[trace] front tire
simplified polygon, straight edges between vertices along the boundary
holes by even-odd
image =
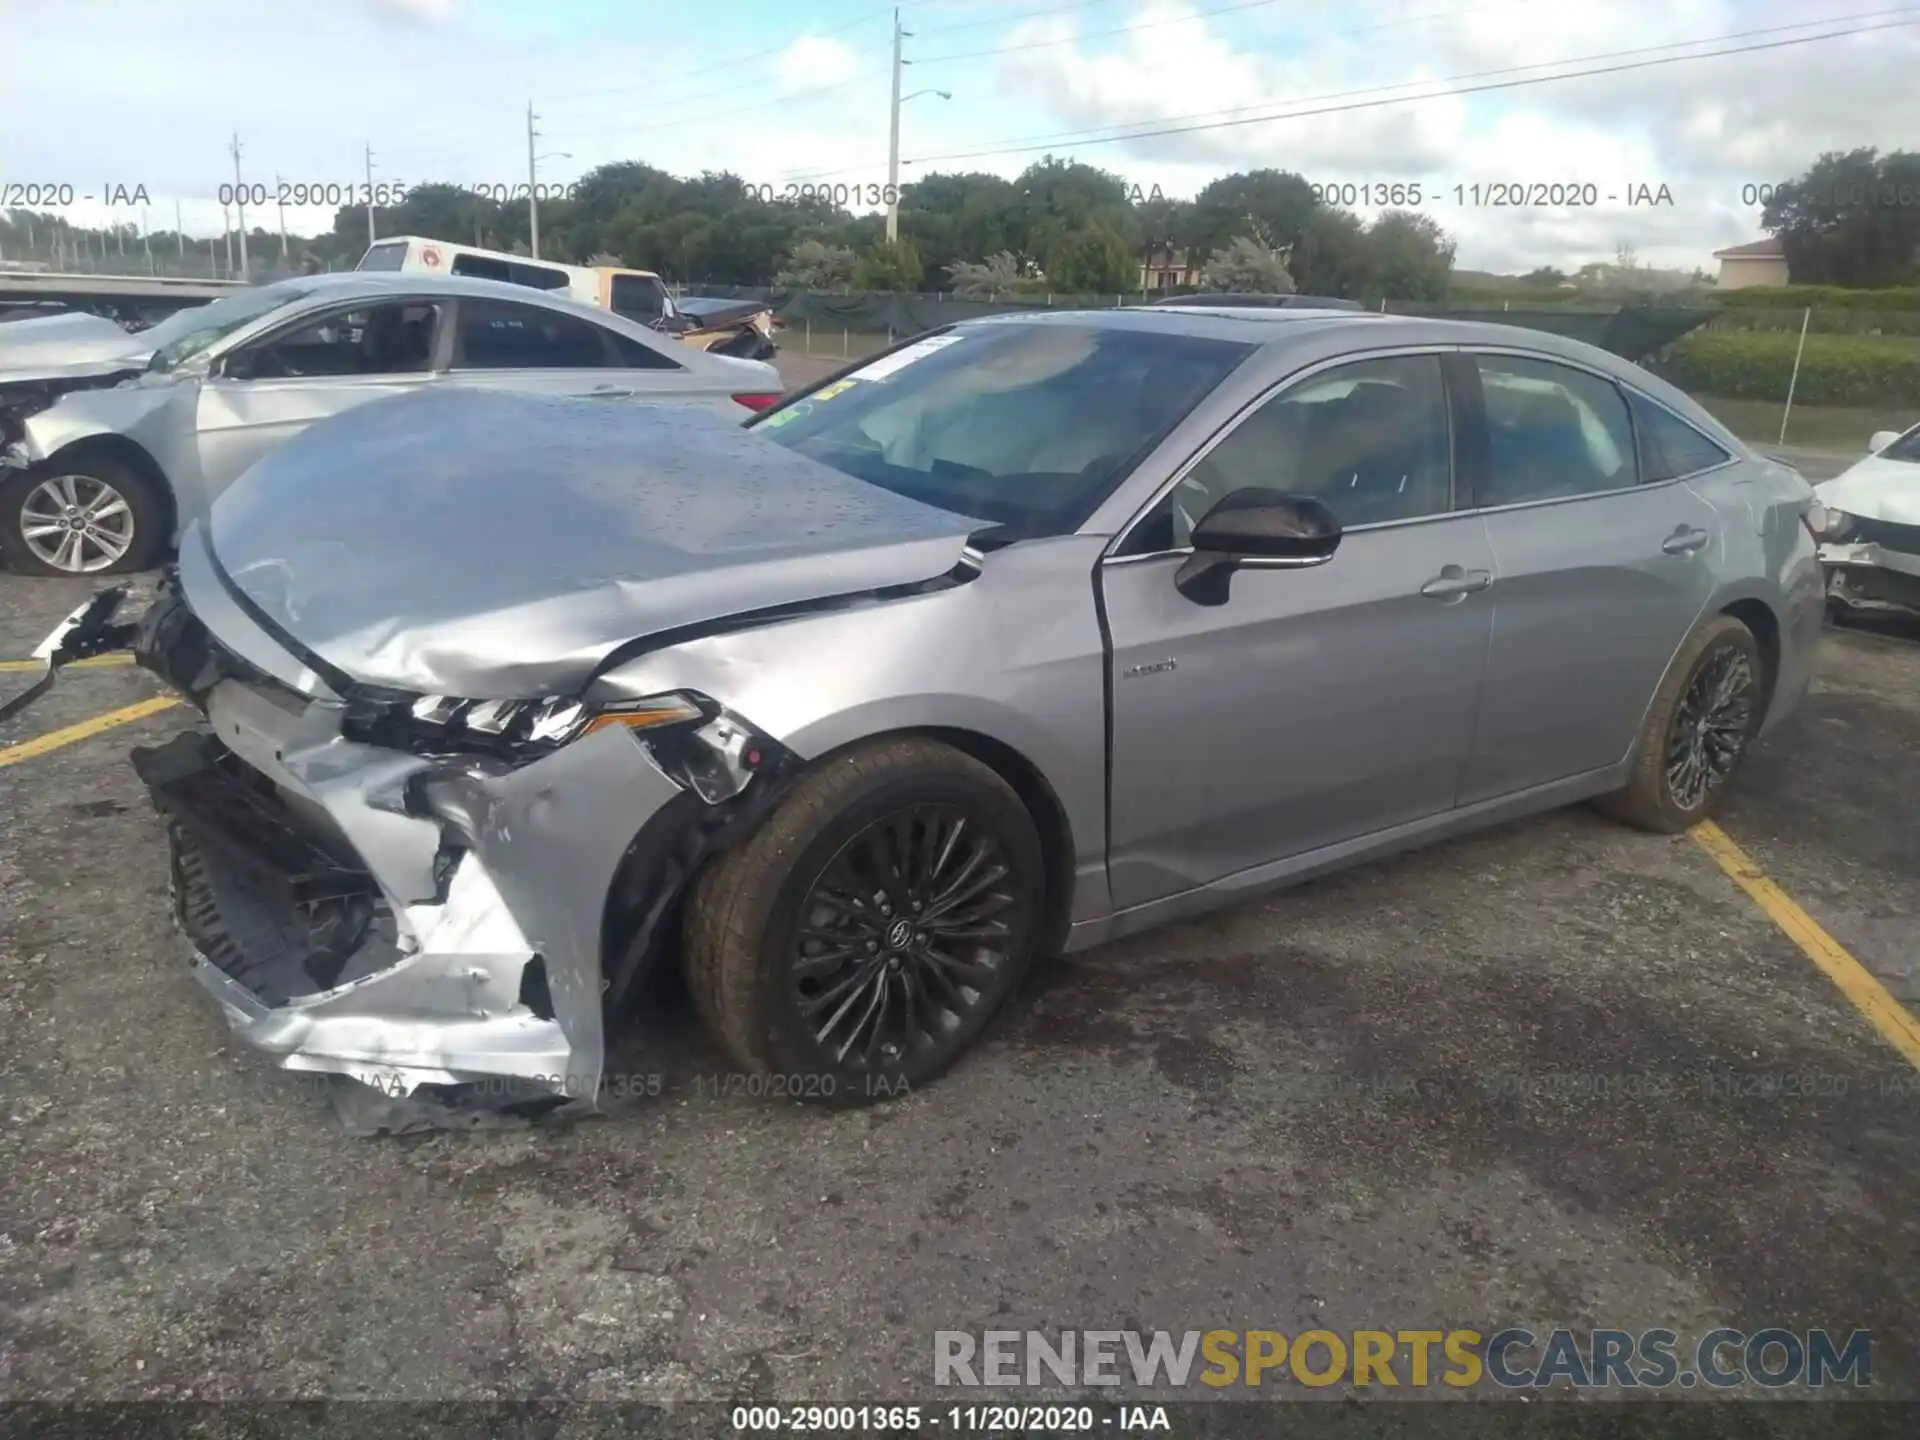
[[[1627,824],[1657,833],[1675,834],[1709,817],[1724,795],[1764,717],[1765,667],[1752,631],[1733,616],[1717,615],[1698,628],[1678,653],[1654,698],[1635,748],[1628,786],[1599,802],[1604,811]]]
[[[165,541],[165,505],[148,480],[135,469],[109,456],[93,455],[70,462],[55,461],[12,475],[0,485],[0,555],[14,572],[42,576],[119,574],[146,569],[154,563]]]
[[[748,841],[710,862],[695,884],[685,923],[684,965],[697,1010],[736,1063],[767,1078],[767,1092],[844,1108],[899,1094],[935,1078],[975,1041],[1019,986],[1031,962],[1044,896],[1044,861],[1035,828],[1019,798],[996,773],[971,757],[935,741],[903,738],[852,748],[801,779]]]

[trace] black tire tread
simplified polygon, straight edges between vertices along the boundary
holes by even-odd
[[[756,991],[765,930],[794,858],[843,808],[892,779],[943,771],[963,775],[973,783],[1002,792],[1014,807],[1022,806],[1016,794],[993,769],[942,742],[905,735],[850,749],[801,777],[761,826],[741,844],[709,861],[696,880],[687,910],[683,936],[683,968],[698,1014],[735,1063],[752,1072],[763,1073],[773,1068],[764,1033],[755,1033]]]
[[[1660,834],[1678,834],[1713,812],[1715,796],[1701,812],[1681,812],[1669,802],[1665,782],[1666,740],[1676,709],[1703,654],[1727,638],[1740,638],[1749,647],[1757,673],[1763,663],[1752,631],[1736,617],[1722,613],[1701,622],[1676,655],[1650,704],[1630,764],[1628,784],[1596,802],[1606,815],[1632,827]],[[1768,692],[1764,676],[1756,674],[1760,698]]]
[[[125,556],[113,566],[87,574],[94,576],[122,574],[151,568],[168,541],[165,502],[146,475],[117,457],[92,453],[62,468],[66,473],[93,475],[118,490],[133,512],[135,531],[133,543]],[[9,473],[0,483],[0,557],[14,573],[41,576],[67,575],[41,561],[28,549],[19,531],[18,516],[28,493],[46,477],[45,466]]]

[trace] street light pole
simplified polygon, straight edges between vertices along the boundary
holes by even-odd
[[[531,258],[539,258],[539,240],[537,198],[537,171],[535,115],[531,99],[527,108],[527,129],[529,168],[529,196],[530,248]]]
[[[241,159],[242,149],[236,132],[233,136],[232,145],[235,179],[235,196],[239,233],[240,275],[243,281],[250,280],[250,273],[245,222],[244,187],[241,176]]]
[[[891,78],[886,238],[890,245],[896,242],[898,237],[899,131],[901,101],[902,41],[905,33],[901,27],[899,10],[896,6],[894,13]]]

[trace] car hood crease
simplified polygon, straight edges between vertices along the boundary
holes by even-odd
[[[377,402],[319,424],[265,457],[215,502],[209,523],[210,546],[229,583],[272,629],[360,684],[491,699],[571,692],[608,654],[628,642],[754,612],[935,579],[961,563],[967,536],[982,522],[907,499],[853,478],[696,407],[444,389]]]

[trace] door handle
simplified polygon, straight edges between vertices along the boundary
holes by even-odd
[[[1420,594],[1429,598],[1452,600],[1487,589],[1493,582],[1492,572],[1484,570],[1465,570],[1455,565],[1444,566],[1440,575],[1426,582],[1421,588]]]
[[[605,398],[632,398],[636,392],[632,389],[609,385],[596,386],[589,394]]]
[[[1683,525],[1664,541],[1661,548],[1665,553],[1673,555],[1689,554],[1699,550],[1707,544],[1710,537],[1709,532],[1702,528]]]

